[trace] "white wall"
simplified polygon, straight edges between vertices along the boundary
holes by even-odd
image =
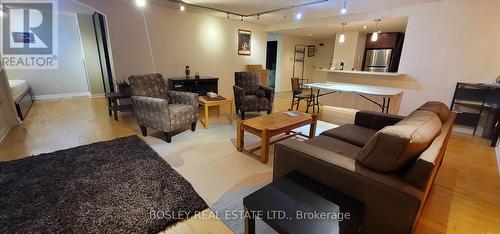
[[[76,14],[60,14],[58,20],[59,26],[58,30],[59,53],[58,57],[59,63],[59,68],[54,70],[7,70],[8,79],[16,79],[27,80],[33,91],[34,95],[40,98],[78,94],[83,94],[88,93],[87,79],[85,75],[81,43],[78,28]]]
[[[100,11],[107,16],[109,32],[114,63],[116,79],[124,79],[133,74],[159,72],[168,77],[177,76],[183,76],[185,66],[189,65],[193,74],[197,71],[202,75],[219,77],[219,92],[225,96],[233,97],[234,72],[244,71],[247,64],[260,64],[265,65],[266,41],[266,33],[259,25],[200,14],[187,11],[183,13],[177,9],[173,9],[150,4],[144,10],[144,17],[141,9],[136,7],[133,1],[119,0],[79,0]],[[252,30],[252,56],[238,56],[237,51],[237,33],[238,29]],[[150,44],[147,36],[148,31],[151,40]],[[152,58],[150,51],[150,45],[152,50]]]

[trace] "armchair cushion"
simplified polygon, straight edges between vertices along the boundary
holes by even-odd
[[[368,143],[372,136],[376,134],[377,131],[372,129],[356,125],[350,124],[346,124],[339,127],[328,130],[320,134],[327,136],[335,138],[360,147],[364,147]]]
[[[256,92],[256,96],[259,98],[266,98],[266,92],[263,90],[261,89]]]
[[[266,98],[259,98],[255,95],[247,95],[243,97],[243,100],[245,104],[243,110],[246,111],[254,111],[269,110],[270,101]]]
[[[199,95],[196,93],[183,92],[175,91],[169,91],[170,103],[175,104],[183,104],[192,106],[196,111],[199,105]]]
[[[186,125],[197,121],[197,107],[196,110],[193,106],[184,104],[170,104],[168,106],[170,121],[170,125],[172,129],[179,129],[184,126]]]

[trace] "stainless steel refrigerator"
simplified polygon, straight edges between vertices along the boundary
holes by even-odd
[[[392,49],[370,49],[366,51],[365,65],[363,70],[365,71],[376,72],[389,72],[390,65],[391,63]]]

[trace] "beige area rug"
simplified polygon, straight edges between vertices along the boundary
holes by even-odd
[[[237,151],[235,145],[236,139],[236,121],[231,125],[227,123],[227,119],[222,118],[218,119],[210,119],[210,125],[208,129],[204,129],[199,123],[196,132],[186,131],[174,136],[172,140],[172,144],[167,144],[156,135],[146,137],[145,140],[150,146],[176,170],[193,185],[195,189],[206,202],[210,205],[214,204],[217,200],[225,194],[237,189],[271,182],[272,178],[272,164],[274,156],[273,147],[270,153],[270,161],[266,164],[262,164],[258,160]],[[249,146],[258,145],[260,138],[246,132],[245,137],[245,144]],[[333,128],[338,126],[329,123],[318,121],[317,134],[325,130]],[[296,130],[306,133],[310,130],[307,126]]]

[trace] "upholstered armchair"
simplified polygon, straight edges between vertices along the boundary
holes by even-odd
[[[245,118],[245,112],[254,111],[267,111],[268,115],[272,112],[274,97],[275,93],[273,88],[262,86],[260,83],[260,76],[258,73],[250,72],[235,72],[235,85],[233,86],[235,103],[237,114],[238,110],[241,116],[241,120]]]
[[[145,137],[147,134],[147,128],[157,129],[165,132],[166,141],[170,144],[173,131],[181,129],[186,125],[191,124],[191,131],[196,131],[198,103],[198,94],[194,93],[172,91],[168,91],[166,83],[161,74],[146,74],[144,75],[134,75],[129,77],[129,81],[132,93],[132,104],[134,109],[134,113],[136,117],[142,133]]]

